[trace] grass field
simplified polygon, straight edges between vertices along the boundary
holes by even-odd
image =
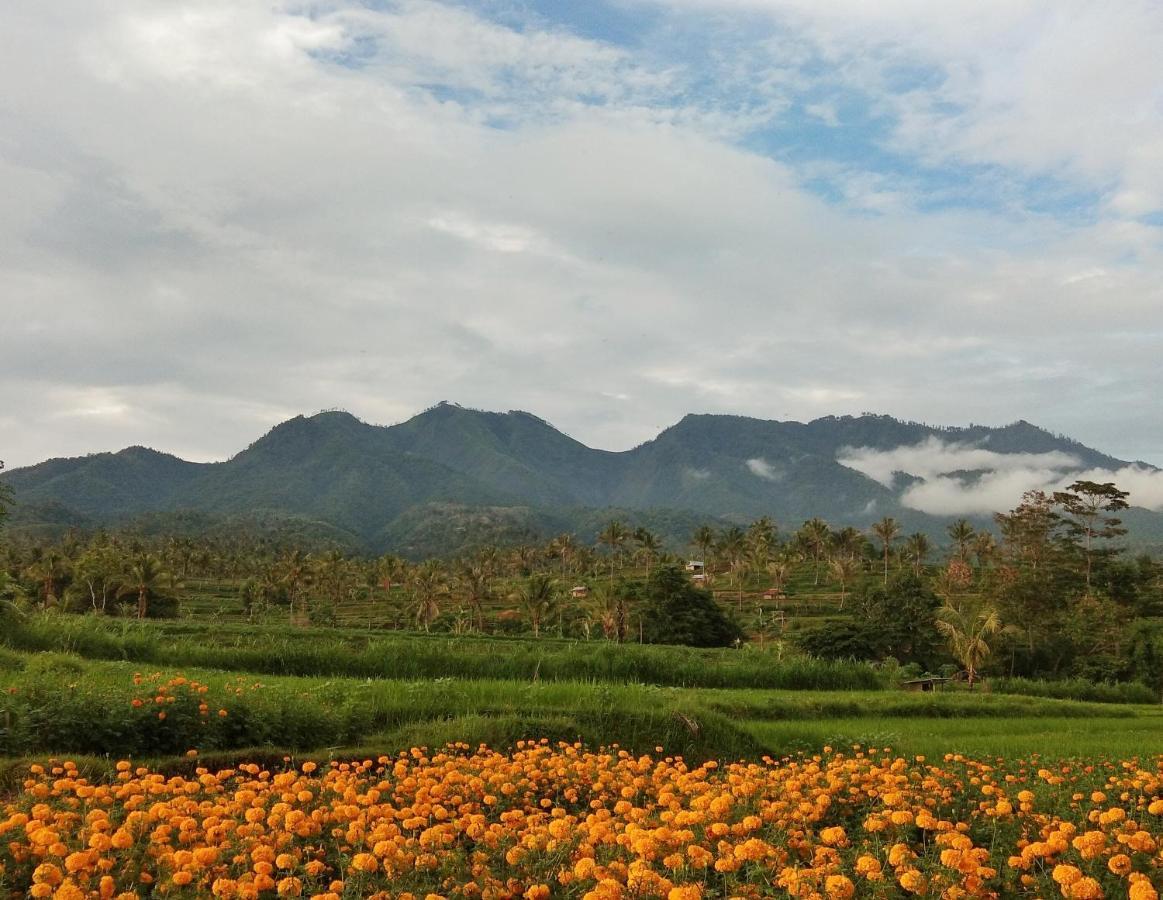
[[[708,650],[545,639],[388,633],[359,627],[311,628],[190,620],[150,623],[63,616],[32,616],[4,628],[0,662],[0,893],[40,896],[307,896],[337,900],[367,896],[497,898],[759,898],[793,890],[819,897],[1052,896],[1066,877],[1075,896],[1142,896],[1159,875],[1153,810],[1163,815],[1157,753],[1163,748],[1163,712],[1157,704],[1116,702],[1139,695],[1110,686],[1008,681],[991,690],[909,693],[895,686],[893,671],[860,664],[816,662],[778,647]],[[1100,850],[1055,839],[1052,822],[1087,827],[1108,817]],[[1114,812],[1098,800],[1108,788],[1122,803]],[[1055,693],[1104,701],[1057,699]],[[1038,827],[1049,837],[1029,842]]]

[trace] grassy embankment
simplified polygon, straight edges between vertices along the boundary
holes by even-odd
[[[383,636],[348,630],[255,628],[182,622],[143,625],[68,617],[33,617],[6,629],[0,667],[0,753],[14,774],[23,759],[54,754],[84,757],[96,772],[125,755],[174,768],[191,767],[185,751],[197,749],[203,762],[367,755],[447,742],[507,746],[522,738],[540,737],[683,754],[693,758],[754,758],[853,743],[893,747],[902,753],[1129,757],[1157,752],[1163,745],[1163,717],[1155,706],[1071,701],[994,692],[910,694],[891,687],[886,674],[863,665],[825,663],[750,649],[713,651],[563,641],[390,634]],[[1138,697],[1121,689],[1074,685],[1075,694],[1109,700]],[[1010,682],[1007,688],[1033,693],[1046,686]]]

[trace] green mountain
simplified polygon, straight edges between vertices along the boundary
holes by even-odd
[[[984,491],[995,468],[1025,465],[1055,468],[1065,474],[1093,468],[1116,470],[1129,464],[1022,421],[1005,427],[936,428],[883,416],[827,417],[807,423],[768,421],[727,415],[689,415],[646,443],[622,453],[591,449],[527,412],[487,413],[442,403],[397,426],[371,426],[342,411],[289,419],[225,463],[197,464],[141,447],[71,459],[58,459],[4,473],[19,503],[12,525],[31,530],[66,526],[134,524],[148,531],[211,519],[227,530],[255,523],[289,534],[316,534],[373,551],[393,549],[416,556],[450,552],[488,542],[513,543],[569,531],[588,541],[610,517],[649,527],[678,547],[700,521],[743,522],[766,514],[790,528],[813,516],[862,528],[885,515],[895,515],[907,530],[922,530],[942,538],[945,523],[961,513],[928,514],[907,492],[937,486],[947,493]],[[1163,536],[1163,515],[1136,509],[1135,524],[1150,536]]]

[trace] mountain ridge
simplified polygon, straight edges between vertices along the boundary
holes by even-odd
[[[987,458],[1075,460],[1077,472],[1093,468],[1120,469],[1131,464],[1021,420],[1002,426],[936,427],[882,415],[828,416],[805,422],[767,420],[735,415],[691,413],[638,446],[620,452],[591,448],[527,411],[491,412],[443,402],[393,426],[372,425],[341,409],[296,416],[278,424],[224,462],[198,463],[142,446],[72,458],[58,458],[2,473],[20,504],[48,509],[60,521],[62,508],[101,525],[185,511],[228,517],[260,514],[321,522],[356,536],[374,551],[407,542],[406,526],[440,510],[455,510],[467,522],[499,523],[509,535],[591,521],[591,510],[632,510],[676,523],[692,516],[742,522],[767,514],[791,528],[812,515],[861,528],[884,515],[895,515],[905,528],[940,535],[949,516],[930,515],[902,503],[902,491],[935,476],[901,469],[908,478],[879,480],[841,457],[847,450],[891,457],[904,451],[915,456],[933,447],[953,456],[970,452]],[[980,464],[951,467],[946,474],[967,490],[980,483]],[[424,520],[425,532],[440,531]],[[525,512],[501,515],[503,508]],[[473,516],[469,509],[492,510]]]

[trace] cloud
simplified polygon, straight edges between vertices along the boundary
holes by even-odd
[[[1161,232],[1141,215],[1157,201],[1159,112],[1146,85],[1157,7],[1138,3],[1108,22],[1072,9],[1047,15],[1023,4],[793,4],[621,3],[580,18],[576,6],[406,1],[378,4],[200,0],[139,6],[104,0],[12,5],[0,30],[0,78],[22,87],[0,105],[0,278],[0,453],[11,465],[140,443],[199,459],[222,459],[289,414],[342,405],[371,422],[395,422],[446,397],[480,408],[530,408],[595,447],[632,447],[693,410],[800,419],[872,409],[947,424],[1028,418],[1123,456],[1163,461],[1163,399],[1152,389],[1163,340],[1156,323],[1163,296]],[[1076,74],[1062,65],[1065,50],[1080,54]],[[602,23],[624,15],[622,34]]]
[[[782,471],[778,470],[765,460],[761,458],[755,458],[746,460],[746,466],[751,473],[763,479],[771,481],[779,481],[783,479],[784,475]]]
[[[1078,457],[1059,451],[1040,453],[1001,453],[970,444],[944,441],[932,436],[917,444],[899,446],[891,450],[884,451],[866,447],[841,449],[837,461],[864,474],[888,488],[894,487],[896,473],[903,473],[925,479],[960,471],[986,470],[993,473],[1029,472],[1035,471],[1056,472],[1080,467]]]
[[[1057,451],[1042,453],[1000,453],[964,443],[946,442],[932,436],[919,444],[901,446],[885,451],[868,448],[844,448],[837,461],[893,489],[899,472],[922,480],[909,482],[898,498],[905,507],[936,515],[986,515],[1014,508],[1025,491],[1040,489],[1049,492],[1063,490],[1077,480],[1115,483],[1120,489],[1129,491],[1132,505],[1154,510],[1163,510],[1163,471],[1137,465],[1124,466],[1114,470],[1099,468],[1085,469],[1076,456]]]

